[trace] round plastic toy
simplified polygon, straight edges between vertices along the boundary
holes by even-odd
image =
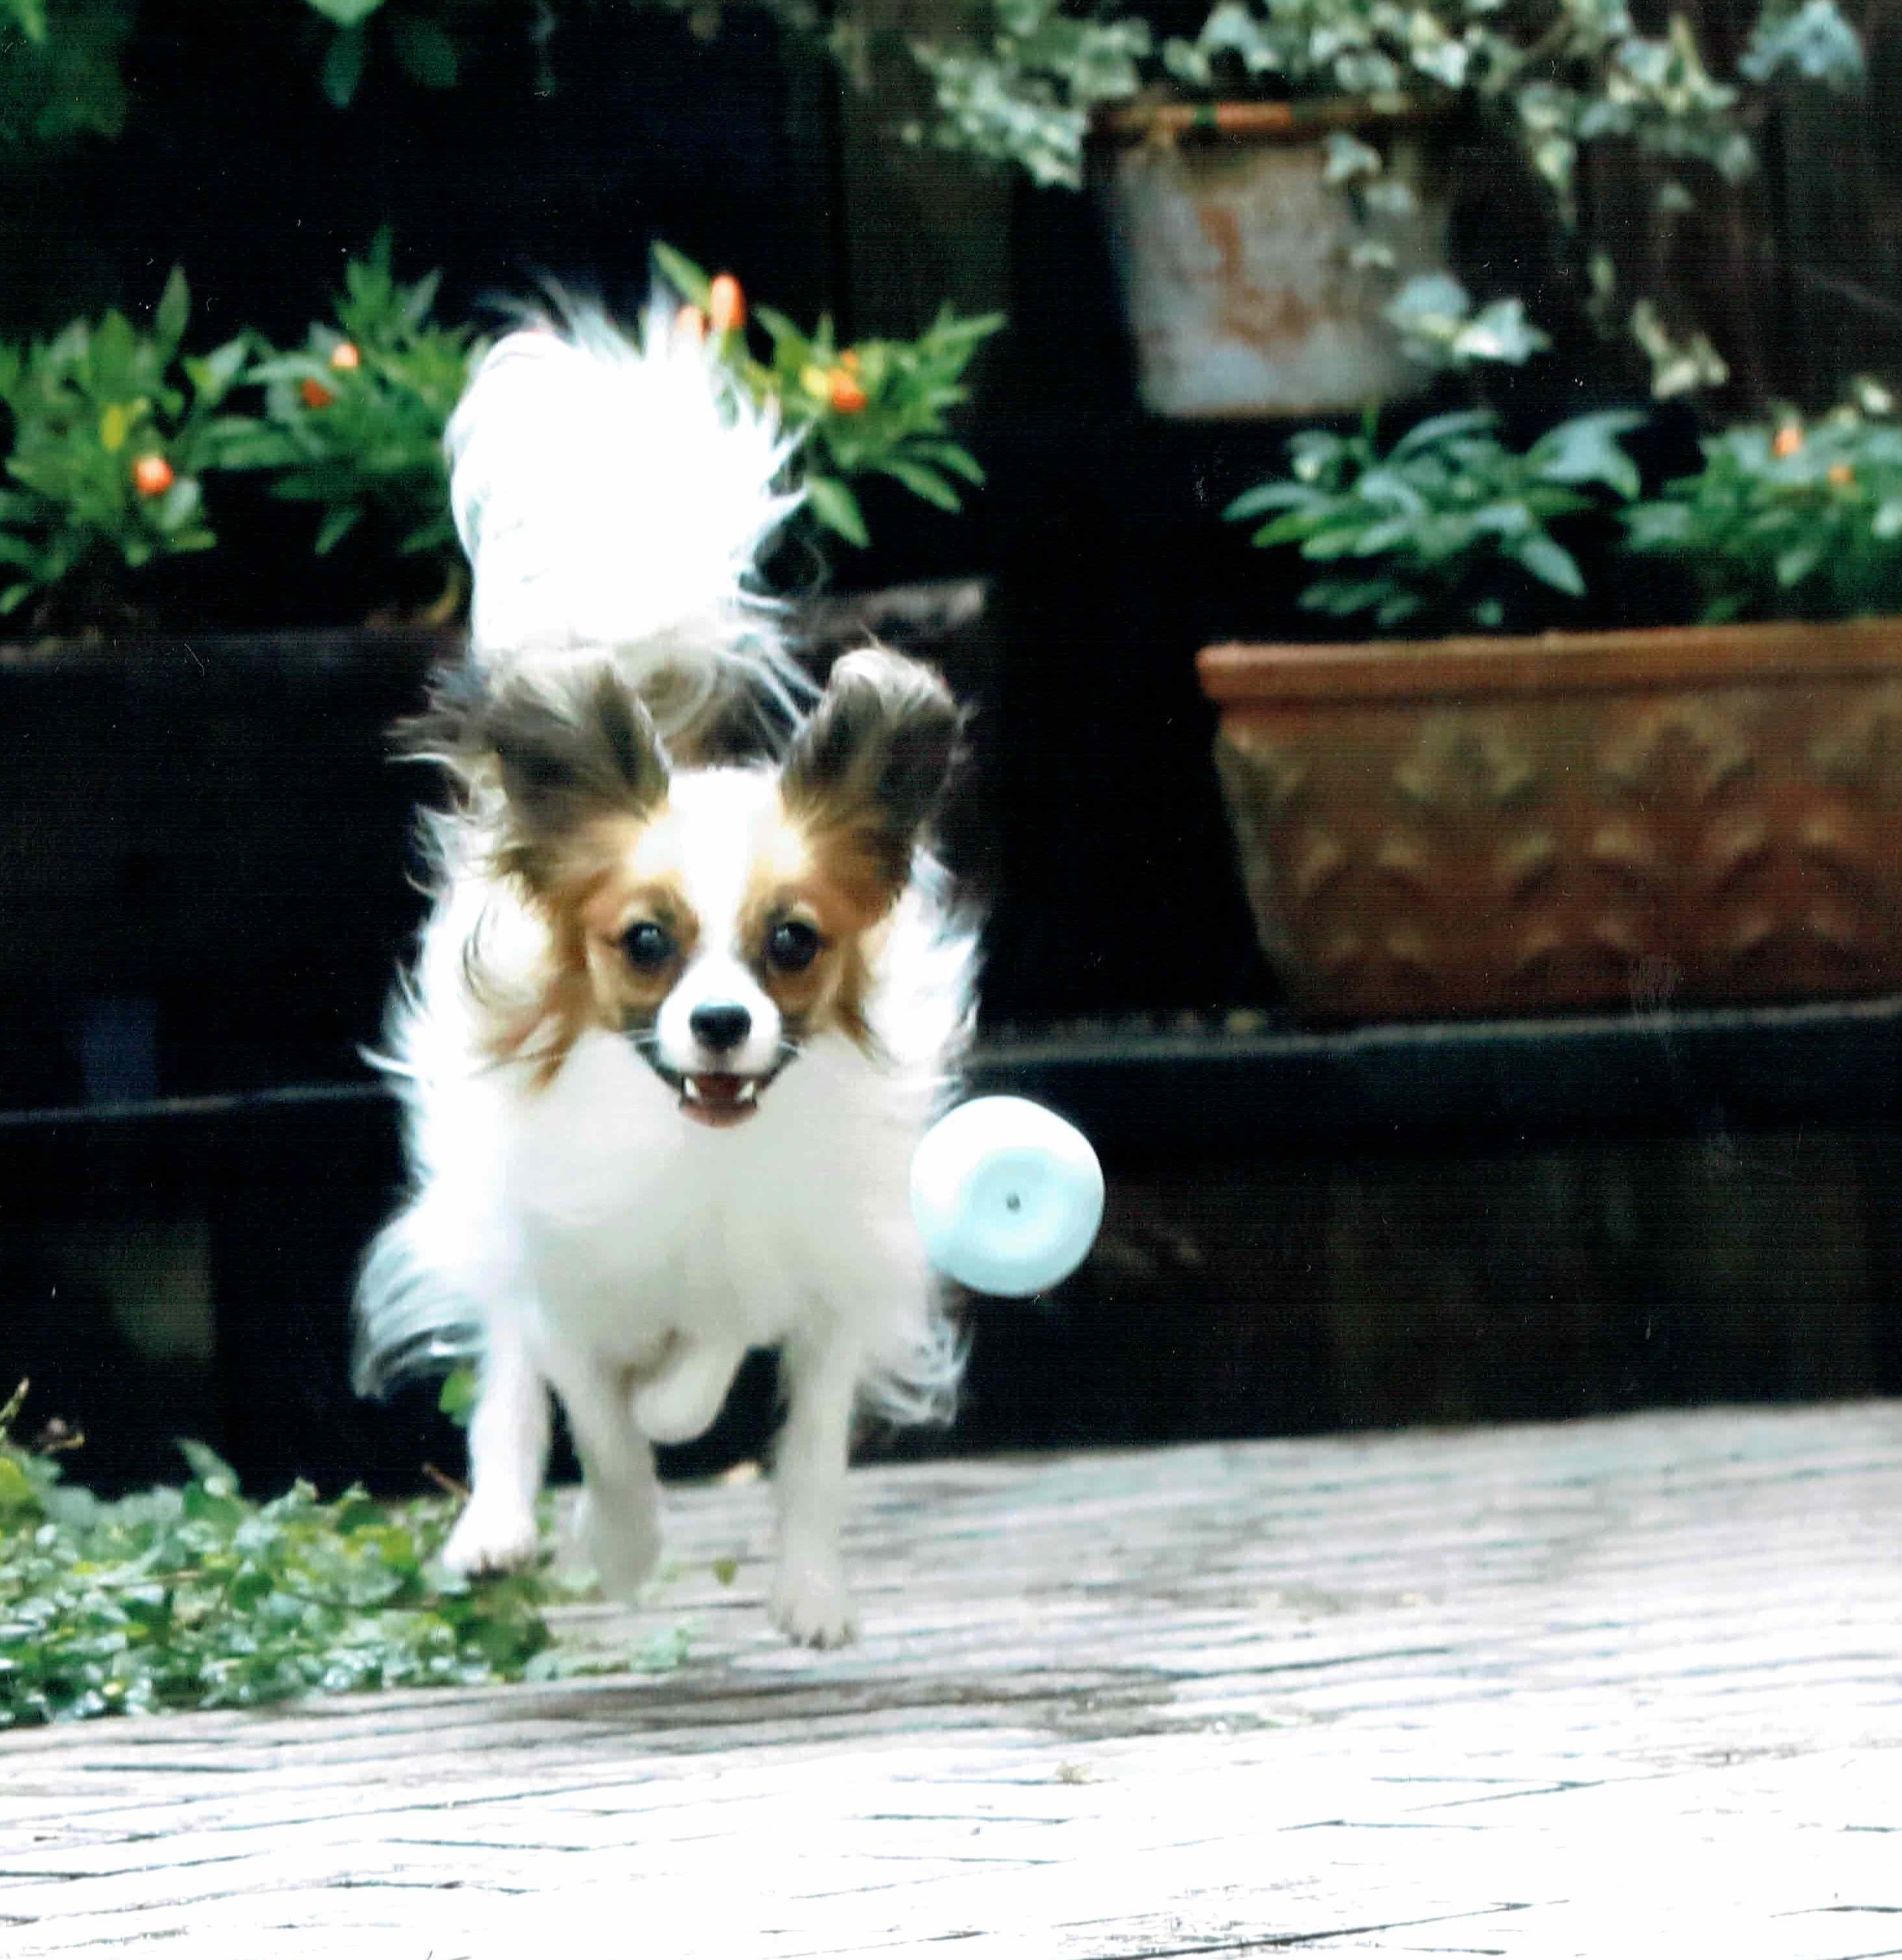
[[[1073,1272],[1089,1252],[1102,1222],[1105,1184],[1096,1153],[1079,1130],[1042,1106],[1019,1097],[1000,1096],[977,1098],[952,1110],[927,1132],[914,1154],[910,1176],[912,1211],[933,1267],[974,1292],[1023,1299],[1046,1290]]]

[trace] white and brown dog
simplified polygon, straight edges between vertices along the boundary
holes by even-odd
[[[458,807],[430,821],[436,902],[393,1015],[388,1068],[406,1097],[413,1195],[371,1250],[359,1287],[357,1382],[366,1392],[452,1355],[477,1357],[480,1394],[469,1431],[472,1494],[444,1555],[466,1573],[530,1559],[555,1390],[584,1472],[581,1544],[608,1591],[626,1597],[651,1571],[659,1550],[652,1443],[689,1440],[711,1425],[749,1348],[778,1348],[787,1411],[774,1456],[781,1529],[773,1616],[795,1640],[827,1646],[854,1631],[838,1545],[854,1411],[915,1421],[946,1414],[960,1358],[908,1212],[908,1167],[968,1038],[975,947],[924,846],[957,744],[957,711],[930,670],[879,650],[841,659],[816,704],[779,644],[773,609],[751,592],[757,554],[794,501],[774,493],[787,460],[772,422],[736,396],[697,344],[672,337],[658,314],[637,343],[595,318],[510,335],[479,370],[451,425],[452,501],[476,577],[469,667],[442,692],[418,746],[454,772]],[[738,718],[768,731],[746,760],[723,749]]]

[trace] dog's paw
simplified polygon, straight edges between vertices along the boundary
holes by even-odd
[[[593,1493],[584,1491],[574,1515],[574,1537],[580,1556],[594,1573],[603,1595],[625,1604],[637,1603],[642,1588],[657,1566],[661,1548],[658,1530],[650,1519],[626,1516],[600,1505]]]
[[[837,1647],[856,1640],[858,1632],[857,1615],[841,1571],[835,1562],[782,1563],[775,1577],[768,1608],[774,1622],[795,1643],[822,1649]]]
[[[466,1577],[520,1570],[533,1562],[539,1548],[536,1522],[531,1510],[484,1499],[478,1494],[466,1504],[441,1554],[441,1563],[450,1571]]]

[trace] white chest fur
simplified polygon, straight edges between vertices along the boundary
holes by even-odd
[[[779,1341],[819,1304],[876,1314],[879,1293],[915,1286],[922,1260],[902,1195],[921,1125],[908,1097],[895,1098],[874,1066],[836,1036],[816,1041],[767,1092],[757,1118],[737,1130],[710,1131],[692,1124],[628,1042],[598,1032],[579,1041],[554,1081],[514,1101],[503,1156],[503,1198],[516,1232],[527,1283],[552,1332],[605,1354],[637,1359],[656,1337],[676,1328],[759,1345]]]

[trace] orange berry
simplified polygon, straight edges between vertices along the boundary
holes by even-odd
[[[829,399],[834,411],[846,415],[861,412],[867,406],[869,398],[865,390],[850,374],[841,370],[829,377]]]
[[[724,272],[712,280],[710,286],[708,312],[713,331],[723,336],[743,326],[747,315],[744,293],[736,278]]]
[[[332,393],[313,378],[307,378],[300,383],[300,396],[307,406],[313,409],[320,409],[332,404],[336,399]]]
[[[706,317],[698,308],[692,305],[684,305],[679,309],[675,318],[674,326],[676,336],[696,345],[703,343],[707,337],[708,325]]]
[[[346,340],[339,342],[331,352],[329,364],[332,369],[340,371],[353,371],[360,368],[361,359],[360,351],[355,345]]]
[[[860,370],[860,358],[856,349],[848,348],[840,355],[840,365],[849,374],[857,377]]]
[[[1780,460],[1786,460],[1797,453],[1802,447],[1803,440],[1802,431],[1798,425],[1791,423],[1785,425],[1778,429],[1772,443],[1773,454]]]
[[[1830,466],[1827,472],[1827,480],[1831,485],[1839,487],[1849,487],[1856,482],[1853,466],[1846,462],[1840,461]]]
[[[138,457],[133,466],[132,476],[135,487],[142,495],[150,498],[162,495],[171,487],[176,479],[174,469],[164,457],[157,453],[151,453]]]

